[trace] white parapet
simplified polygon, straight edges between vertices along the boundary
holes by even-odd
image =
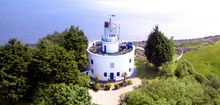
[[[96,54],[90,51],[89,48],[92,46],[89,46],[87,50],[88,58],[89,56],[88,68],[90,71],[88,74],[89,76],[94,77],[97,75],[101,76],[100,77],[100,80],[105,81],[109,80],[110,79],[119,80],[123,79],[122,74],[127,71],[128,77],[131,76],[134,70],[134,58],[135,46],[133,46],[132,50],[124,54],[115,55],[111,55],[105,54],[104,55],[100,54]],[[90,42],[93,43],[97,43],[95,42]],[[90,44],[88,45],[92,45],[94,44]]]

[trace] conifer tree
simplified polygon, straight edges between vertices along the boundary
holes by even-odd
[[[150,34],[148,38],[147,43],[145,47],[145,54],[147,58],[150,63],[154,64],[154,66],[158,68],[158,67],[163,66],[161,65],[167,62],[170,62],[172,59],[174,52],[174,48],[172,42],[173,41],[171,41],[160,31],[159,30],[158,26],[155,26],[155,30],[154,28],[153,30]]]

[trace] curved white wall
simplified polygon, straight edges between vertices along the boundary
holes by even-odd
[[[89,58],[88,66],[91,71],[94,70],[88,74],[92,77],[95,77],[96,75],[100,75],[100,80],[104,81],[108,81],[106,80],[110,79],[110,73],[114,73],[114,79],[118,80],[123,79],[122,74],[125,72],[127,72],[128,76],[131,76],[132,72],[133,74],[134,58],[134,53],[135,49],[133,45],[133,50],[130,52],[122,55],[112,56],[104,55],[106,56],[95,54],[89,51],[89,49],[87,49],[87,53]],[[120,75],[118,77],[117,75],[118,71]],[[104,76],[104,73],[107,73],[107,76]],[[114,63],[114,66],[112,66],[112,63]],[[91,47],[90,45],[89,47]]]

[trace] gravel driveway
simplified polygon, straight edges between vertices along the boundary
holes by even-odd
[[[140,85],[141,84],[141,80],[140,79],[135,77],[135,78],[128,79],[128,80],[132,80],[133,84],[125,87],[123,87],[117,90],[112,90],[114,87],[114,83],[112,83],[112,87],[111,89],[107,91],[103,90],[100,90],[96,92],[90,89],[89,92],[89,93],[92,97],[92,103],[96,103],[102,105],[117,105],[120,103],[118,102],[119,100],[120,95],[127,92],[132,91],[133,87],[136,86]]]

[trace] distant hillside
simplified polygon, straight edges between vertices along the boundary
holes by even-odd
[[[196,71],[205,75],[210,72],[211,72],[219,76],[220,76],[220,41],[217,42],[212,44],[210,44],[208,45],[203,47],[196,50],[191,51],[183,54],[183,58],[182,56],[181,61],[183,60],[187,60],[192,63],[192,64],[194,67]]]
[[[182,50],[184,53],[186,52],[197,49],[206,45],[214,43],[220,40],[220,35],[217,35],[213,36],[209,36],[201,38],[188,39],[174,40],[176,51],[177,54],[181,54]]]

